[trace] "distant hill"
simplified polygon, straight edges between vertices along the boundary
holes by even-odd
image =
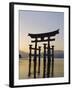
[[[21,51],[19,51],[19,56],[20,54],[21,58],[28,58],[29,56],[29,54],[25,52]]]
[[[60,50],[56,50],[54,53],[54,57],[57,58],[64,58],[64,51]]]
[[[64,51],[60,50],[55,50],[54,55],[55,58],[64,58]],[[20,58],[28,58],[29,56],[29,54],[25,52],[21,51],[19,51],[19,54]],[[43,53],[41,53],[41,57],[43,57]]]

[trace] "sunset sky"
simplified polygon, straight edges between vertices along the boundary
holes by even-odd
[[[54,31],[58,29],[60,29],[59,32],[60,33],[55,36],[55,41],[54,41],[50,44],[55,46],[55,50],[63,50],[64,48],[64,13],[62,12],[56,12],[42,11],[34,11],[22,10],[24,11],[19,11],[19,32],[20,30],[19,39],[20,37],[19,41],[20,45],[19,43],[19,50],[26,52],[30,51],[29,50],[29,44],[31,44],[31,39],[28,35],[28,33],[44,33]],[[38,43],[39,47],[41,44],[42,49],[43,47],[43,43]]]

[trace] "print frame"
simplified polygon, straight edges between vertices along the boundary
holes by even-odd
[[[39,86],[54,85],[69,84],[70,84],[70,6],[64,5],[57,5],[45,4],[29,3],[24,3],[14,2],[10,2],[9,5],[9,86],[12,87],[24,87],[35,86]],[[65,36],[65,32],[64,33],[65,37],[67,35],[67,42],[68,43],[64,42],[64,47],[69,47],[67,48],[67,52],[64,56],[64,60],[67,58],[66,63],[65,62],[65,61],[63,62],[68,65],[67,66],[66,70],[65,68],[64,70],[64,74],[68,74],[67,75],[66,77],[61,80],[63,81],[54,82],[56,81],[52,82],[54,81],[50,79],[52,78],[49,79],[51,81],[48,81],[47,82],[48,78],[44,79],[36,79],[38,80],[34,79],[24,80],[24,78],[21,82],[21,80],[16,80],[17,77],[15,76],[15,72],[17,72],[16,70],[18,69],[14,68],[19,64],[15,62],[15,60],[17,56],[16,47],[18,50],[18,46],[15,46],[16,43],[16,45],[20,43],[16,42],[17,39],[18,41],[19,37],[17,36],[18,32],[17,34],[16,31],[17,29],[17,33],[19,29],[18,28],[20,27],[16,27],[16,24],[18,24],[17,26],[19,25],[19,22],[16,17],[16,14],[19,14],[17,13],[16,12],[22,9],[23,11],[22,7],[23,9],[23,6],[28,6],[29,7],[29,8],[25,7],[27,8],[27,11],[30,7],[30,11],[32,8],[33,7],[37,7],[37,9],[40,8],[45,8],[45,9],[49,7],[49,8],[53,8],[52,7],[56,9],[62,9],[60,10],[64,9],[65,10],[64,14],[68,13],[67,14],[67,16],[65,15],[66,17],[64,17],[64,20],[67,18],[67,23],[64,23],[65,27],[64,25],[64,30],[66,29],[67,30],[66,33],[67,32]],[[58,80],[57,78],[54,78],[54,80]],[[65,38],[64,36],[64,40],[66,41]],[[64,65],[64,69],[65,67],[66,65]],[[46,80],[46,84],[45,81],[45,79]],[[67,72],[66,71],[67,68]],[[67,46],[66,45],[67,43]]]

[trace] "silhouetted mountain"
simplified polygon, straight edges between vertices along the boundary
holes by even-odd
[[[19,51],[19,55],[21,55],[21,58],[28,58],[29,56],[29,54],[25,52],[21,51]]]
[[[54,53],[54,58],[64,58],[64,51],[60,50],[55,50]],[[42,52],[41,57],[43,57],[43,53]]]
[[[57,58],[64,58],[64,51],[60,50],[55,50],[54,53],[54,57]],[[19,58],[28,58],[29,56],[29,54],[25,52],[21,51],[19,51],[19,55],[22,57]],[[41,57],[43,57],[43,53],[41,53]]]
[[[54,57],[57,58],[64,58],[64,51],[60,50],[56,50],[54,53]]]

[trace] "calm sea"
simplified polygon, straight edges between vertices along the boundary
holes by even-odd
[[[64,60],[64,58],[54,58],[54,60]],[[21,58],[18,60],[30,60],[27,58]],[[43,58],[40,59],[43,60]],[[37,58],[37,60],[38,60],[38,59]]]

